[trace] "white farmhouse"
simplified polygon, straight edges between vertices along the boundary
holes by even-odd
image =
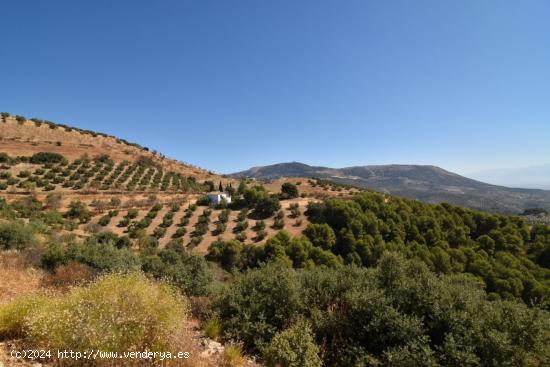
[[[214,205],[218,205],[222,203],[224,200],[227,204],[231,203],[231,196],[226,193],[222,192],[212,192],[207,194],[210,201],[210,203]]]

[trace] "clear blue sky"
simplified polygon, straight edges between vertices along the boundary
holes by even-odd
[[[546,0],[401,0],[334,0],[248,0],[68,1],[3,1],[1,5],[0,60],[0,110],[110,133],[158,150],[170,156],[220,172],[232,172],[253,166],[293,160],[336,167],[369,164],[402,163],[434,164],[459,172],[550,163],[550,1]]]

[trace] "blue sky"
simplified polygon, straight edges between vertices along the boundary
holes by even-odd
[[[0,63],[0,110],[110,133],[158,150],[170,156],[219,172],[232,172],[253,166],[294,160],[316,165],[341,166],[394,163],[434,164],[462,173],[495,168],[550,164],[550,0],[414,0],[348,0],[344,1],[300,0],[255,0],[63,1],[23,0],[1,2]]]

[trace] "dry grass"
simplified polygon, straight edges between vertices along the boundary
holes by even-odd
[[[93,280],[97,273],[94,269],[84,264],[77,262],[71,262],[66,265],[61,265],[54,270],[54,273],[49,275],[44,278],[44,284],[47,286],[51,286],[59,289],[66,290],[71,286],[80,285],[87,283],[92,280]]]
[[[223,354],[220,359],[220,366],[227,367],[240,367],[245,364],[245,360],[242,354],[242,346],[234,344],[236,345],[230,345],[226,346]]]
[[[186,318],[186,301],[172,288],[164,284],[151,281],[139,274],[105,276],[85,287],[77,287],[64,294],[41,293],[19,297],[15,300],[0,305],[0,338],[7,339],[22,338],[15,341],[17,345],[16,349],[34,349],[39,347],[52,350],[55,356],[57,349],[82,350],[92,348],[97,350],[136,351],[155,350],[161,352],[169,352],[176,356],[180,352],[188,354],[189,358],[159,361],[131,359],[125,359],[123,365],[128,366],[159,365],[168,366],[203,367],[219,366],[218,356],[203,355],[203,351],[197,342],[199,335],[194,330],[196,323]],[[82,361],[53,359],[43,365],[67,366],[83,365]],[[58,278],[70,277],[70,269],[87,274],[86,270],[70,265],[57,274]],[[93,366],[109,366],[120,365],[118,360],[105,359],[93,361]],[[8,362],[9,348],[0,343],[0,361]],[[23,361],[18,365],[32,365]]]
[[[46,273],[39,269],[35,268],[33,263],[25,253],[12,251],[0,252],[0,303],[8,302],[16,298],[37,292],[40,288]]]

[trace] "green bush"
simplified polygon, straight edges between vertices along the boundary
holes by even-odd
[[[80,201],[72,201],[69,205],[69,210],[65,213],[65,217],[69,219],[75,219],[82,223],[87,223],[91,218],[91,213],[88,208],[86,204]]]
[[[130,219],[127,217],[123,217],[117,225],[117,227],[127,227],[130,223]]]
[[[220,290],[213,303],[213,310],[220,318],[224,336],[244,343],[245,350],[262,353],[268,365],[294,365],[295,358],[314,354],[315,347],[311,343],[316,343],[323,365],[332,366],[396,365],[401,366],[434,366],[438,365],[463,366],[544,365],[550,356],[547,346],[550,339],[550,313],[535,307],[530,308],[520,302],[500,301],[489,301],[480,283],[471,277],[462,275],[435,275],[420,261],[406,260],[396,254],[384,253],[376,269],[369,269],[352,266],[337,269],[320,268],[293,270],[286,263],[274,262],[235,276],[226,287]],[[306,326],[300,325],[300,319],[312,326],[310,337],[304,336],[308,331]],[[297,321],[299,326],[290,326]]]
[[[197,246],[201,243],[203,239],[202,235],[197,235],[199,236],[192,237],[190,242],[189,245],[190,248],[193,248]]]
[[[236,240],[244,243],[246,241],[247,237],[246,232],[242,231],[244,232],[237,233],[235,237]]]
[[[165,248],[156,254],[147,255],[142,257],[142,270],[158,279],[164,279],[175,285],[184,293],[191,296],[200,296],[209,294],[213,276],[211,271],[203,257],[184,250],[181,241],[171,241]]]
[[[29,171],[25,170],[19,172],[18,177],[22,178],[26,178],[31,176],[31,173]]]
[[[297,198],[299,196],[299,192],[297,186],[294,184],[287,182],[288,183],[283,183],[281,189],[282,196],[289,199],[293,198]]]
[[[293,205],[292,203],[289,207],[291,214],[288,216],[291,218],[297,218],[299,217],[301,213],[299,208],[299,204],[295,203]]]
[[[153,237],[159,239],[165,236],[166,232],[166,228],[162,227],[158,227],[154,229],[153,233]]]
[[[265,222],[262,220],[258,220],[260,221],[256,221],[255,225],[252,227],[253,231],[258,232],[264,230],[266,227]]]
[[[60,163],[66,159],[60,154],[51,152],[40,152],[33,154],[30,158],[30,163],[36,164],[55,163]]]
[[[208,196],[207,195],[203,195],[199,197],[196,202],[196,205],[201,206],[206,206],[210,205],[210,200]]]
[[[115,234],[103,232],[93,236],[82,242],[74,243],[64,246],[55,243],[51,245],[42,257],[42,265],[48,269],[52,270],[61,265],[65,265],[72,261],[80,262],[98,270],[107,272],[114,271],[128,271],[139,270],[141,265],[139,260],[127,246]]]
[[[8,250],[13,249],[20,250],[31,246],[35,243],[34,235],[33,231],[31,227],[22,223],[18,221],[4,221],[0,220],[0,249],[4,250]]]
[[[135,219],[138,215],[139,213],[137,209],[129,209],[125,217],[131,219]]]
[[[268,345],[263,351],[264,358],[268,367],[322,367],[322,362],[319,356],[319,348],[315,343],[310,323],[301,319],[289,328],[276,334]]]
[[[284,219],[275,218],[274,222],[272,227],[275,229],[280,230],[284,228],[285,223]]]
[[[267,237],[267,232],[264,230],[259,230],[256,232],[256,236],[254,237],[254,241],[257,242],[261,241]]]
[[[182,227],[178,228],[177,229],[172,236],[172,238],[179,238],[183,237],[186,233],[186,229]]]
[[[328,199],[323,202],[310,203],[306,213],[312,223],[328,225],[336,236],[335,243],[330,250],[343,258],[346,263],[367,266],[375,265],[385,250],[392,250],[423,261],[434,273],[468,273],[483,281],[487,291],[493,299],[521,299],[527,304],[537,304],[550,310],[550,270],[544,267],[544,248],[550,248],[550,226],[530,226],[521,218],[475,211],[446,204],[432,205],[393,196],[389,201],[382,193],[362,192],[351,199]],[[310,228],[304,233],[322,247],[330,243],[320,237],[333,237],[325,227],[325,235],[320,236],[319,228]]]
[[[253,352],[258,352],[262,346],[269,342],[278,331],[282,330],[287,322],[302,312],[304,306],[301,299],[299,280],[295,272],[279,263],[272,263],[258,270],[252,270],[243,275],[238,274],[228,287],[223,289],[213,303],[214,310],[219,314],[223,329],[227,336],[235,338],[244,342],[247,349]]]
[[[333,229],[329,225],[325,224],[309,224],[303,232],[306,237],[311,241],[314,246],[320,247],[326,250],[330,250],[336,243],[336,236]]]
[[[241,254],[244,248],[244,244],[239,241],[235,240],[231,240],[226,242],[218,240],[214,242],[209,246],[208,253],[206,257],[208,260],[217,262],[225,269],[229,271],[235,267],[242,267],[241,258]]]
[[[87,287],[74,288],[66,295],[45,298],[38,296],[0,306],[0,332],[8,332],[8,334],[23,335],[26,340],[34,345],[41,345],[53,349],[71,349],[75,351],[85,351],[91,348],[108,351],[121,351],[140,350],[165,351],[169,349],[171,336],[185,325],[186,303],[171,287],[154,282],[139,274],[104,276]]]
[[[262,198],[257,201],[255,205],[253,214],[256,218],[265,219],[270,217],[281,208],[279,201],[276,197],[265,197],[267,198]]]
[[[108,225],[111,219],[111,216],[109,215],[104,215],[98,220],[98,224],[103,227]]]
[[[221,334],[221,323],[219,319],[220,318],[214,317],[207,321],[203,329],[205,336],[213,340],[218,340]]]
[[[234,227],[233,232],[237,233],[242,232],[248,228],[248,221],[245,220],[240,222]]]

